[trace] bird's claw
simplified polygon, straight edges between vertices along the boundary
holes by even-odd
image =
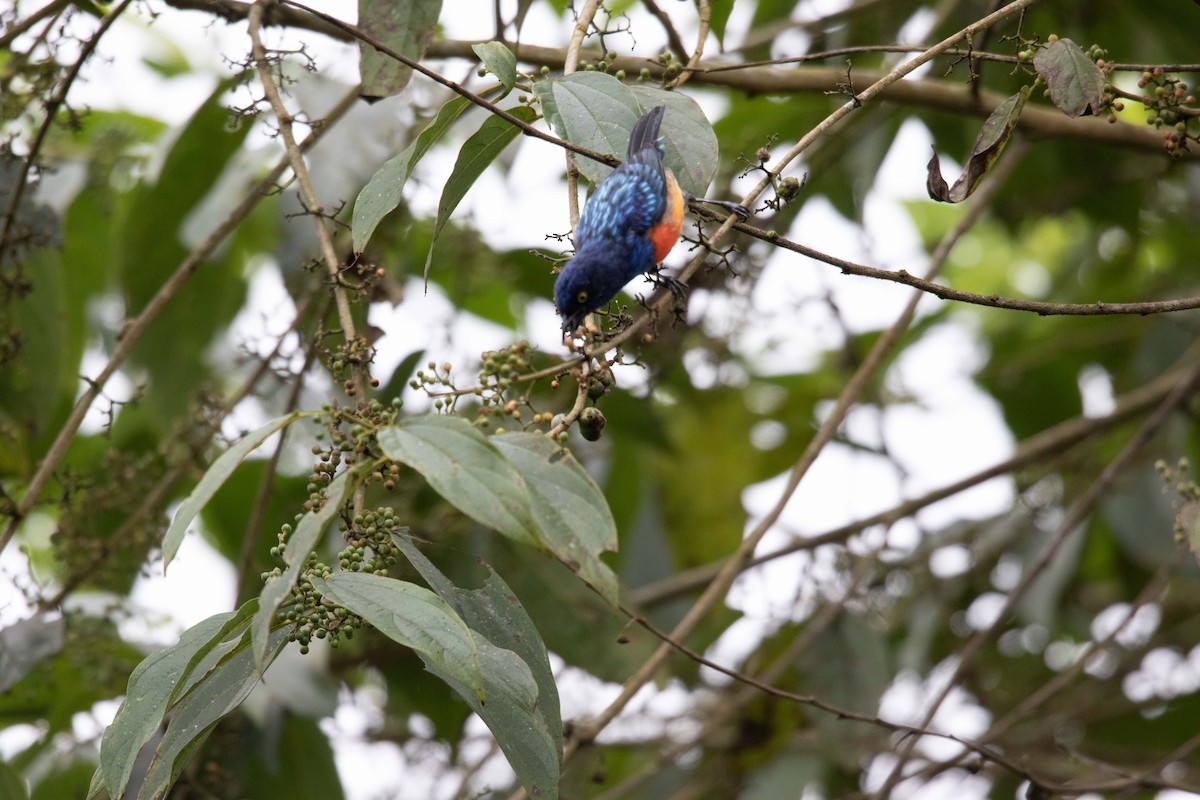
[[[688,199],[692,202],[705,204],[720,207],[733,214],[743,220],[749,219],[752,214],[751,210],[745,206],[734,202],[689,196]]]
[[[663,272],[661,266],[657,266],[646,275],[656,287],[666,287],[677,300],[683,300],[686,294],[687,285],[681,281]]]

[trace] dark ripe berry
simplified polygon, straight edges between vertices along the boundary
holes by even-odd
[[[582,412],[579,419],[579,429],[584,438],[589,441],[597,441],[601,436],[606,420],[602,412],[598,408],[592,407],[588,407]]]

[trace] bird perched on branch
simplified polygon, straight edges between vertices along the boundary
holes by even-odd
[[[668,254],[678,241],[682,226],[685,198],[672,172],[663,164],[664,148],[658,134],[666,106],[658,106],[642,116],[632,128],[625,162],[604,180],[589,199],[579,221],[574,235],[575,255],[559,274],[554,287],[555,303],[563,319],[563,331],[569,333],[578,328],[586,315],[610,302],[625,284],[640,274],[652,271]],[[749,215],[744,207],[718,201],[705,201],[728,207],[743,217]],[[681,288],[677,281],[663,278],[675,292]]]

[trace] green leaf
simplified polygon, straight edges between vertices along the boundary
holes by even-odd
[[[540,543],[558,558],[577,570],[578,574],[615,607],[618,600],[617,576],[600,559],[601,553],[617,549],[617,531],[604,495],[567,449],[540,434],[522,432],[495,436],[491,441],[513,465],[524,480],[531,502],[531,510],[538,529]]]
[[[537,529],[530,511],[530,499],[521,476],[495,446],[467,421],[456,417],[426,415],[403,420],[399,425],[379,431],[377,440],[385,455],[412,467],[426,479],[434,490],[454,506],[481,524],[523,543],[538,545]]]
[[[514,88],[517,76],[515,55],[502,42],[494,41],[472,45],[472,49],[490,71],[504,87],[506,94]]]
[[[399,205],[404,186],[413,169],[434,143],[440,140],[454,120],[458,118],[470,103],[465,97],[455,97],[443,105],[435,118],[404,151],[391,159],[373,175],[356,199],[353,215],[352,230],[354,252],[360,252],[364,250],[379,222]]]
[[[555,797],[558,786],[562,752],[562,727],[558,693],[544,643],[536,627],[507,584],[488,566],[488,578],[481,589],[467,590],[456,587],[421,553],[407,535],[395,535],[393,539],[410,562],[437,593],[458,612],[477,638],[517,655],[536,684],[536,703],[526,706],[527,689],[519,687],[523,678],[515,674],[505,681],[500,680],[508,663],[502,660],[484,673],[488,702],[482,705],[450,681],[490,728],[514,770],[532,797]]]
[[[176,554],[189,525],[206,504],[244,459],[272,434],[302,417],[301,413],[295,412],[274,419],[244,437],[218,457],[209,468],[190,495],[180,506],[163,539],[162,549],[164,565],[164,571]]]
[[[554,89],[555,81],[547,80],[534,81],[533,89],[540,102],[544,119],[549,123],[553,131],[561,138],[565,138],[565,127],[554,98]]]
[[[421,61],[434,33],[441,8],[441,0],[358,0],[358,26],[360,30],[394,51],[415,61]],[[363,96],[377,98],[392,96],[402,91],[411,78],[412,68],[365,43],[360,43],[360,74]]]
[[[338,516],[344,499],[356,484],[363,467],[359,465],[341,473],[326,487],[324,504],[317,510],[306,513],[297,524],[287,543],[283,556],[286,567],[280,575],[268,581],[260,595],[260,605],[251,626],[254,655],[261,672],[266,670],[270,635],[276,612],[298,581],[301,569],[331,520]]]
[[[233,650],[210,672],[203,677],[174,708],[162,739],[159,743],[138,797],[142,800],[156,800],[164,795],[218,721],[240,705],[259,682],[258,660],[252,652],[246,636],[238,638]],[[288,640],[290,625],[272,631],[268,645],[268,664]]]
[[[663,105],[667,107],[660,131],[665,151],[664,161],[674,174],[683,190],[698,197],[703,195],[714,177],[719,161],[718,141],[710,123],[696,102],[686,95],[645,86],[628,87],[611,75],[595,72],[577,72],[546,86],[544,81],[535,85],[535,90],[542,101],[546,118],[557,133],[572,143],[621,158],[625,158],[630,133],[637,120],[652,108]],[[578,162],[579,170],[593,183],[599,183],[611,173],[613,167],[581,157]]]
[[[977,137],[962,174],[955,182],[953,187],[949,186],[941,174],[939,157],[935,148],[932,157],[927,166],[927,189],[931,198],[941,202],[958,203],[971,195],[1000,156],[1017,123],[1026,101],[1031,91],[1031,87],[1026,86],[999,105],[986,120]]]
[[[460,150],[458,158],[441,196],[433,236],[424,270],[427,279],[438,236],[448,219],[467,192],[483,172],[507,146],[514,139],[520,134],[521,130],[500,117],[489,115],[477,132],[467,139]],[[526,106],[519,106],[509,110],[513,116],[525,122],[531,122],[537,118],[537,112]]]
[[[597,72],[575,72],[552,83],[551,92],[560,125],[555,127],[557,134],[573,143],[600,152],[623,158],[627,149],[630,132],[642,112],[636,97],[631,90],[613,76]],[[577,158],[579,171],[595,185],[612,172],[612,167],[586,158]],[[553,127],[556,118],[548,116]]]
[[[1033,61],[1034,67],[1049,88],[1051,101],[1064,113],[1071,117],[1096,114],[1102,106],[1106,80],[1103,70],[1070,39],[1059,39],[1037,49]]]
[[[726,25],[734,4],[734,0],[713,0],[710,4],[711,21],[710,22],[711,28],[718,41],[723,48]]]
[[[135,761],[142,748],[156,733],[164,720],[177,684],[185,678],[194,655],[220,633],[225,623],[235,616],[234,611],[210,617],[185,631],[177,644],[150,655],[135,668],[130,677],[125,697],[113,721],[101,738],[99,772],[111,797],[121,797],[132,773]]]
[[[195,651],[187,663],[168,700],[168,705],[173,705],[218,665],[239,644],[249,624],[252,620],[259,607],[259,598],[253,598],[241,606],[233,615],[224,621],[219,630]]]
[[[342,572],[325,579],[313,577],[313,586],[321,594],[341,606],[361,616],[379,631],[393,640],[415,651],[446,675],[470,689],[471,693],[482,702],[487,700],[483,668],[478,643],[461,617],[442,599],[432,591],[408,582],[371,574]]]

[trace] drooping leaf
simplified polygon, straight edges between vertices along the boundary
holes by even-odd
[[[121,797],[132,773],[135,761],[142,748],[154,735],[162,723],[177,685],[184,677],[194,654],[213,639],[236,614],[229,612],[213,616],[191,627],[182,634],[178,643],[148,656],[131,674],[125,698],[114,719],[101,737],[99,772],[111,797]]]
[[[240,705],[259,682],[258,660],[253,652],[247,637],[243,635],[229,654],[175,705],[162,739],[159,743],[138,796],[139,800],[157,800],[163,796],[217,723]],[[271,632],[267,646],[269,656],[262,660],[269,664],[287,641],[290,629],[282,627]]]
[[[454,506],[481,524],[523,543],[538,545],[537,529],[530,511],[530,497],[521,476],[495,446],[469,423],[458,417],[427,415],[407,418],[398,425],[378,431],[377,440],[384,454],[413,468],[425,478],[433,489]]]
[[[443,189],[435,224],[433,238],[426,261],[424,272],[427,280],[438,235],[459,203],[481,174],[520,133],[520,129],[499,117],[490,114],[478,131],[463,144],[452,172]],[[525,122],[531,122],[537,118],[537,113],[527,106],[519,106],[509,110],[513,116]]]
[[[1033,61],[1034,67],[1049,88],[1051,100],[1059,110],[1071,117],[1097,114],[1102,104],[1106,80],[1103,70],[1070,39],[1059,39],[1037,49]]]
[[[502,658],[495,663],[497,669],[484,672],[488,701],[481,705],[456,687],[488,726],[531,797],[555,797],[557,792],[562,750],[562,726],[558,694],[545,646],[537,629],[511,590],[495,572],[488,568],[488,579],[480,590],[468,590],[455,587],[416,547],[407,535],[395,535],[394,540],[410,562],[437,593],[458,612],[477,637],[502,650],[516,654],[536,683],[536,701],[532,706],[526,705],[527,690],[519,689],[524,671]],[[501,669],[516,669],[517,674],[504,681],[499,680]],[[507,684],[514,684],[519,691],[505,690]]]
[[[421,60],[434,33],[441,8],[441,0],[358,0],[358,27],[362,31],[389,48],[415,61]],[[412,68],[367,44],[361,42],[359,71],[363,87],[362,96],[369,98],[380,98],[395,95],[404,89],[411,78]]]
[[[550,89],[558,119],[546,114],[559,136],[575,144],[600,152],[624,158],[630,131],[641,114],[639,103],[631,90],[613,76],[597,72],[589,71],[572,73],[552,83]],[[612,167],[581,157],[576,160],[580,172],[595,185],[612,172]]]
[[[355,202],[352,225],[353,247],[356,253],[364,250],[379,222],[399,205],[404,186],[413,169],[433,144],[440,140],[450,126],[470,104],[464,97],[455,97],[443,105],[434,119],[405,150],[385,163],[372,177],[361,191]]]
[[[517,78],[516,63],[516,57],[508,47],[499,41],[490,42],[471,45],[472,49],[491,72],[504,87],[506,94],[512,90]]]
[[[540,102],[544,119],[549,123],[553,131],[560,137],[565,137],[565,128],[554,97],[554,86],[557,81],[547,80],[539,80],[534,82],[533,90]]]
[[[467,625],[443,599],[429,590],[411,583],[372,574],[345,572],[333,575],[327,579],[313,578],[313,585],[322,595],[365,619],[379,631],[393,640],[415,651],[445,674],[469,689],[472,695],[484,702],[488,700],[479,646]]]
[[[567,449],[540,434],[522,432],[495,436],[491,441],[512,464],[525,481],[541,544],[558,558],[577,570],[578,574],[613,605],[617,603],[618,581],[610,568],[599,559],[602,552],[617,550],[617,532],[604,495]]]
[[[704,194],[716,172],[719,156],[717,139],[707,118],[693,99],[683,94],[645,86],[628,87],[611,75],[595,72],[577,72],[553,82],[539,82],[534,88],[542,100],[545,116],[557,134],[575,144],[625,158],[630,132],[638,119],[652,108],[663,105],[667,107],[660,131],[665,151],[664,159],[685,192],[699,196]],[[589,181],[597,184],[611,173],[613,167],[580,157],[577,161],[580,170]]]
[[[927,190],[932,199],[943,202],[956,203],[963,201],[973,193],[1000,156],[1016,125],[1031,90],[1027,85],[995,109],[985,122],[977,137],[962,174],[951,187],[941,175],[940,160],[935,148],[928,164]]]
[[[165,570],[177,552],[186,531],[191,522],[237,467],[248,455],[274,433],[303,416],[298,411],[274,419],[245,436],[218,457],[209,468],[190,495],[180,506],[163,539],[162,550]]]
[[[719,45],[723,46],[726,25],[734,4],[734,0],[713,0],[710,4],[711,12],[711,19],[710,23],[712,31],[717,38]]]
[[[268,581],[260,596],[260,605],[251,626],[254,656],[261,670],[266,670],[271,631],[276,612],[297,583],[301,569],[329,523],[340,513],[343,501],[347,494],[352,491],[361,473],[361,464],[340,474],[326,487],[324,504],[320,508],[305,514],[300,520],[289,538],[283,554],[285,567],[281,574]]]

